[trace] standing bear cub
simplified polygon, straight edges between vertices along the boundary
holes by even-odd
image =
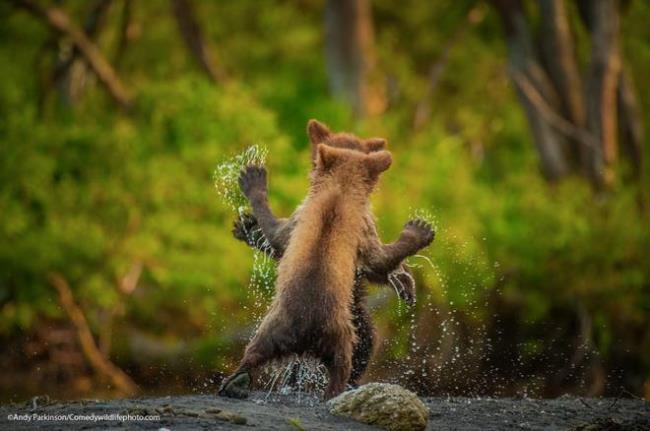
[[[254,214],[243,214],[235,222],[233,233],[236,238],[243,241],[277,259],[281,258],[288,243],[297,216],[301,210],[299,206],[289,218],[276,218],[268,206],[266,187],[265,169],[257,166],[246,175],[261,177],[258,181],[247,181],[247,178],[242,178],[241,188],[246,196],[253,195],[250,201]],[[362,139],[349,133],[332,133],[327,126],[312,118],[307,125],[307,131],[311,147],[311,155],[312,167],[315,168],[318,144],[332,147],[353,150],[368,154],[386,149],[386,140],[382,138]],[[415,283],[409,269],[402,261],[398,267],[386,271],[386,268],[373,267],[368,261],[363,260],[359,269],[360,276],[359,283],[365,278],[369,281],[394,287],[401,298],[411,305],[415,303]],[[375,224],[375,218],[370,208],[365,216],[366,221],[364,241],[360,244],[360,252],[370,255],[376,251],[377,246],[380,242]],[[424,229],[422,235],[432,236],[434,232],[430,229]],[[355,290],[363,291],[365,286],[359,285]],[[250,186],[259,186],[258,190],[250,190]],[[364,292],[359,292],[358,298],[365,297]]]
[[[351,309],[357,340],[354,346],[352,359],[353,367],[348,385],[356,386],[367,367],[375,344],[374,326],[366,303],[366,285],[365,280],[394,287],[401,298],[411,305],[415,303],[415,281],[403,260],[431,242],[435,234],[430,225],[420,220],[413,220],[407,223],[398,241],[392,244],[384,245],[379,238],[375,224],[375,218],[369,206],[364,217],[365,225],[358,251],[357,274],[353,288],[353,298]],[[253,214],[243,214],[236,220],[233,231],[235,237],[264,252],[271,257],[279,260],[284,254],[293,230],[303,208],[299,206],[289,218],[275,218],[268,204],[265,168],[258,166],[248,166],[240,178],[240,188],[251,203]],[[328,127],[313,118],[306,124],[311,148],[312,169],[316,170],[317,149],[319,145],[352,150],[366,154],[385,150],[386,140],[381,138],[363,139],[348,133],[335,133],[330,131]]]
[[[275,296],[269,311],[248,346],[237,370],[223,382],[219,394],[232,397],[247,397],[251,371],[269,361],[293,354],[314,356],[322,361],[329,373],[329,383],[324,396],[331,398],[344,390],[352,369],[352,353],[356,335],[352,321],[351,304],[359,247],[369,204],[369,197],[378,180],[380,173],[388,169],[392,160],[389,152],[381,151],[370,154],[318,145],[316,166],[312,173],[310,189],[279,265]]]

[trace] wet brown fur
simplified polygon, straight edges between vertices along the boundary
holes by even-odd
[[[316,149],[321,143],[336,148],[355,150],[367,154],[385,149],[387,140],[380,138],[362,139],[350,133],[333,133],[323,124],[314,119],[308,121],[307,130],[312,151],[312,165],[315,165],[316,157]],[[296,220],[302,209],[301,204],[289,218],[275,219],[273,228],[268,227],[261,229],[266,232],[265,236],[270,248],[264,249],[265,242],[255,236],[247,237],[246,233],[257,227],[257,220],[249,218],[246,222],[248,226],[244,228],[241,221],[236,222],[233,232],[236,237],[270,253],[273,257],[278,258],[282,256],[291,236]],[[401,298],[411,305],[415,300],[415,288],[414,281],[407,267],[401,263],[389,271],[378,270],[369,264],[371,259],[361,259],[359,270],[363,271],[363,277],[374,283],[395,285]],[[369,205],[364,216],[363,236],[360,245],[361,257],[368,257],[382,245],[376,229],[375,218]],[[389,279],[389,274],[396,269],[398,273],[392,284]],[[266,201],[266,196],[262,199]]]
[[[388,168],[391,162],[390,153],[383,151],[367,155],[360,152],[318,145],[316,166],[312,173],[310,192],[297,216],[290,239],[279,265],[275,297],[270,309],[247,348],[239,368],[222,386],[221,394],[229,395],[230,385],[239,374],[246,373],[268,361],[291,354],[308,354],[320,358],[330,374],[326,397],[330,398],[343,391],[352,371],[352,356],[356,335],[351,308],[353,300],[353,289],[359,249],[363,235],[370,194],[381,172]]]
[[[382,267],[375,264],[376,258],[375,254],[381,255],[384,250],[377,234],[374,216],[368,205],[363,217],[363,225],[359,248],[358,272],[353,289],[352,316],[357,338],[353,353],[353,368],[349,383],[355,386],[366,369],[374,347],[375,333],[366,302],[366,288],[363,279],[382,284],[391,284],[402,298],[411,305],[415,299],[415,285],[409,270],[401,261],[393,267]],[[264,236],[259,228],[257,219],[249,214],[236,222],[233,232],[236,237],[266,252],[275,258],[280,258],[284,253],[303,206],[299,206],[289,219],[275,219],[266,207],[267,215],[275,223],[265,229],[268,235]],[[318,144],[323,144],[333,147],[353,150],[367,154],[385,149],[386,141],[380,138],[361,139],[349,133],[333,133],[324,125],[316,120],[309,120],[307,130],[312,150],[312,162],[315,167]],[[264,189],[263,204],[267,196]]]

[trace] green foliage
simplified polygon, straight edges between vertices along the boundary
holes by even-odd
[[[3,327],[8,330],[17,323],[27,327],[31,322],[20,309],[24,306],[29,308],[31,318],[42,312],[54,313],[52,292],[44,277],[50,270],[65,274],[82,302],[109,308],[117,299],[115,285],[133,262],[143,262],[147,268],[142,284],[148,299],[131,304],[139,319],[154,327],[166,318],[157,315],[161,305],[170,298],[193,300],[193,310],[170,303],[181,314],[212,314],[218,301],[233,301],[246,294],[239,287],[245,283],[250,253],[233,242],[228,231],[231,216],[209,185],[213,167],[225,152],[238,150],[253,142],[263,142],[281,149],[283,145],[270,114],[253,104],[243,91],[218,90],[206,82],[180,80],[171,85],[154,85],[140,90],[141,104],[135,118],[148,127],[134,127],[134,119],[109,114],[101,125],[80,112],[78,121],[65,125],[43,122],[36,118],[16,113],[5,118],[7,134],[3,138],[2,172],[5,179],[2,191],[3,229],[2,267],[12,271],[3,271],[2,285],[7,286],[14,312],[3,313]],[[153,104],[155,100],[174,100],[173,104]],[[232,262],[217,257],[228,253]]]

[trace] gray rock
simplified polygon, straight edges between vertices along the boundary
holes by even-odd
[[[415,393],[407,390],[398,385],[381,383],[370,383],[353,390],[345,392],[329,401],[327,405],[331,414],[346,417],[391,431],[410,431],[425,430],[429,413],[427,408]]]

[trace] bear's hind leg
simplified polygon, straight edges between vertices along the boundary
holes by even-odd
[[[374,329],[371,318],[365,303],[365,296],[357,299],[355,294],[355,299],[352,311],[353,319],[357,340],[353,347],[352,360],[352,369],[348,384],[354,387],[358,386],[358,381],[365,372],[374,349],[375,335]]]
[[[346,384],[350,378],[352,367],[352,347],[353,334],[350,333],[348,337],[343,338],[332,344],[333,349],[330,354],[326,354],[322,359],[323,363],[327,368],[329,376],[329,382],[325,392],[325,400],[329,399],[343,392],[346,388]]]
[[[344,391],[346,387],[346,383],[349,378],[351,371],[351,364],[331,364],[327,366],[329,377],[329,382],[325,392],[325,399],[328,400],[338,395]]]
[[[272,342],[268,339],[256,336],[247,347],[244,356],[235,372],[223,381],[217,395],[233,398],[238,398],[242,399],[248,397],[250,390],[251,379],[250,372],[261,365],[277,357],[277,350]]]

